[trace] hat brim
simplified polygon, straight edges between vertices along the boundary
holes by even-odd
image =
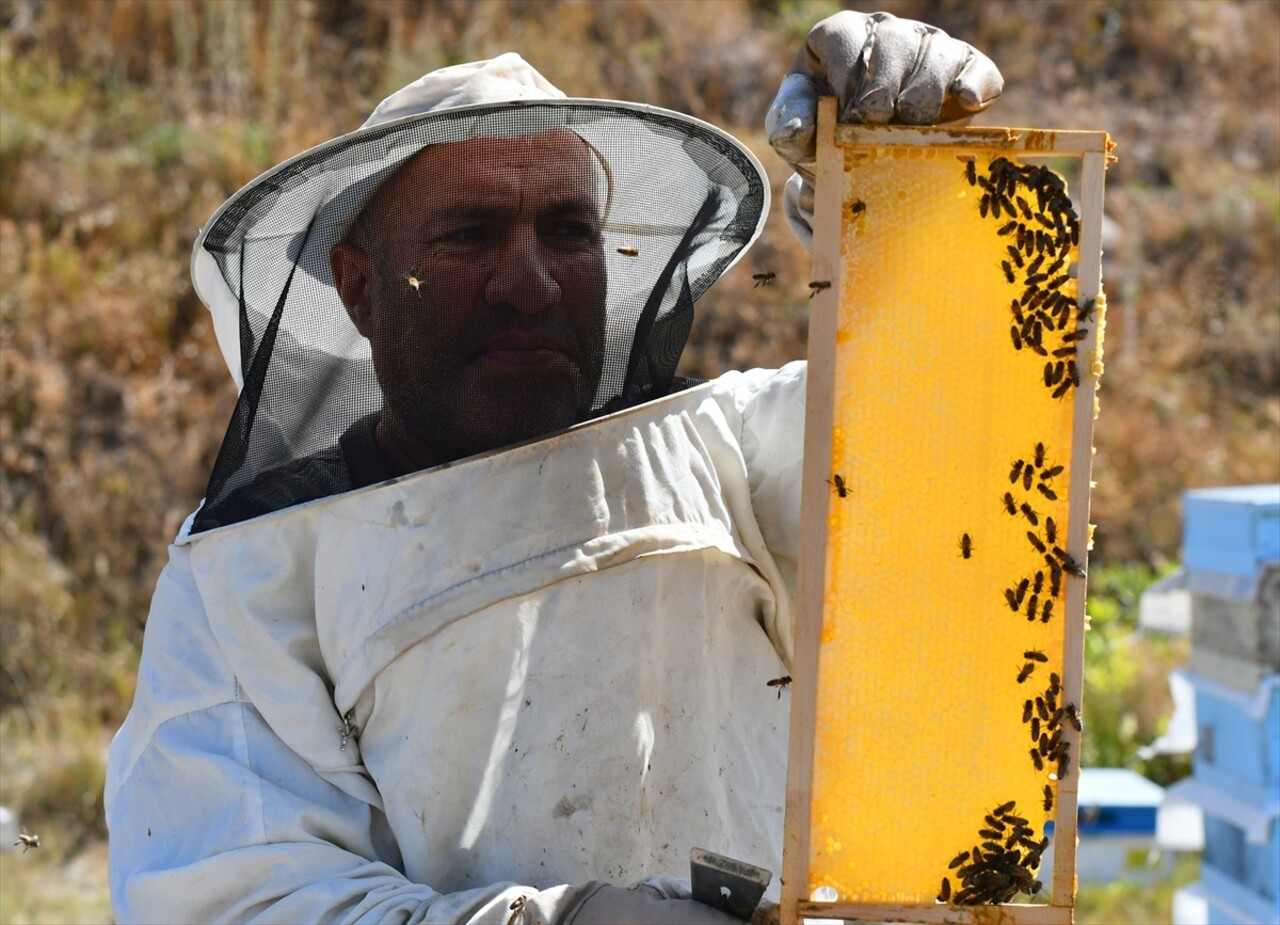
[[[740,245],[730,261],[716,260],[706,268],[718,277],[735,262],[761,232],[771,197],[766,173],[751,151],[725,131],[692,116],[645,105],[606,100],[564,98],[509,101],[429,112],[354,131],[295,156],[250,181],[219,208],[202,229],[193,246],[192,273],[198,295],[210,310],[219,342],[238,385],[243,379],[241,348],[246,339],[240,303],[242,280],[252,280],[254,292],[245,294],[246,309],[262,318],[270,315],[273,306],[253,298],[260,291],[270,303],[299,269],[332,292],[331,304],[312,304],[314,312],[330,311],[336,325],[350,325],[333,289],[329,255],[378,188],[413,155],[425,147],[485,137],[516,137],[562,127],[575,131],[610,160],[611,175],[625,187],[630,169],[656,157],[663,161],[661,170],[647,169],[644,182],[653,188],[629,191],[631,196],[648,198],[648,209],[626,215],[619,230],[637,240],[670,233],[680,220],[680,198],[702,197],[708,184],[721,186],[732,211],[723,224]],[[698,279],[691,287],[699,295],[714,279]]]

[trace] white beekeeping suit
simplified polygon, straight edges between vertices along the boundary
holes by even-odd
[[[798,487],[803,364],[775,373],[736,374],[537,443],[216,530],[175,545],[153,607],[137,703],[112,752],[113,892],[126,921],[181,907],[192,920],[418,920],[485,920],[537,887],[687,874],[689,848],[707,846],[779,870],[788,706],[766,682],[786,674]],[[579,900],[582,887],[540,897],[559,914]]]
[[[111,749],[107,786],[111,886],[117,921],[727,922],[727,915],[684,899],[690,848],[702,847],[780,871],[789,697],[768,683],[789,674],[805,382],[804,363],[692,384],[673,376],[695,300],[757,237],[770,200],[762,168],[742,145],[720,130],[680,114],[615,101],[569,100],[514,54],[431,73],[385,100],[364,127],[271,169],[227,201],[197,239],[192,272],[241,395],[203,503],[176,540],[152,601],[133,708]],[[379,190],[424,151],[486,139],[561,138],[568,131],[595,157],[596,256],[608,261],[602,345],[582,423],[554,434],[418,471],[390,466],[377,447],[392,398],[331,261]],[[792,160],[803,161],[804,96],[826,91],[816,74],[857,55],[866,74],[836,92],[876,85],[892,63],[904,92],[922,74],[948,99],[966,92],[972,49],[909,21],[842,13],[814,28],[802,85],[784,82],[770,132]],[[432,263],[393,266],[401,303],[434,311]],[[998,72],[977,68],[988,102],[998,91]]]

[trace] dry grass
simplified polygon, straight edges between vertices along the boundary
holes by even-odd
[[[272,163],[360,123],[381,96],[430,68],[516,48],[570,93],[626,98],[682,110],[731,129],[755,149],[779,186],[787,173],[761,139],[760,118],[806,27],[839,6],[812,2],[671,2],[330,0],[207,2],[163,0],[0,0],[0,703],[6,748],[23,739],[51,754],[65,781],[55,795],[5,765],[0,801],[92,833],[96,823],[75,822],[93,769],[76,743],[119,723],[128,704],[146,605],[169,538],[198,499],[235,397],[206,318],[185,274],[194,233],[224,197]],[[881,8],[936,24],[981,46],[1003,67],[1009,90],[985,123],[1108,129],[1121,157],[1108,175],[1108,213],[1116,228],[1105,265],[1110,311],[1092,515],[1100,526],[1095,561],[1160,566],[1180,553],[1180,492],[1199,485],[1280,481],[1280,6],[1272,2],[988,2],[885,0]],[[693,375],[782,362],[804,354],[805,304],[805,257],[775,215],[754,251],[703,300],[683,371]],[[12,857],[4,859],[6,922],[13,904]],[[777,271],[780,285],[753,290],[751,273]]]

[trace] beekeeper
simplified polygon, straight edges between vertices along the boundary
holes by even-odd
[[[689,849],[698,846],[780,870],[788,704],[768,682],[789,673],[805,365],[689,383],[674,376],[696,300],[757,238],[769,204],[768,179],[750,151],[726,133],[688,116],[624,102],[567,98],[515,54],[432,72],[387,98],[362,127],[278,165],[233,195],[199,234],[192,271],[240,393],[203,502],[172,546],[150,610],[133,709],[111,748],[107,786],[111,891],[118,921],[727,922],[728,915],[687,899]],[[812,156],[816,97],[834,91],[846,120],[924,123],[971,115],[999,96],[1002,78],[988,58],[938,30],[892,16],[841,12],[813,28],[766,118],[770,141],[793,164]],[[805,238],[813,189],[798,176],[784,190],[786,215]]]

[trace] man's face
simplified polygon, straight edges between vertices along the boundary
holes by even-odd
[[[476,140],[427,148],[414,157],[381,189],[367,212],[368,221],[356,244],[338,244],[332,258],[339,292],[359,330],[368,338],[385,401],[378,440],[405,469],[422,468],[545,434],[583,420],[590,409],[602,367],[607,282],[591,150],[576,135],[558,128],[525,138]]]

